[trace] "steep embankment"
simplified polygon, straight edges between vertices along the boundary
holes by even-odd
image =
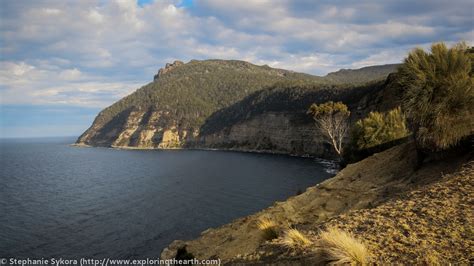
[[[99,113],[92,126],[77,140],[77,144],[131,148],[151,148],[208,147],[231,149],[267,151],[284,153],[322,155],[324,151],[321,137],[317,134],[312,121],[305,113],[308,106],[313,102],[320,102],[328,100],[344,100],[355,113],[366,112],[377,98],[378,92],[383,89],[383,82],[373,82],[368,85],[342,85],[341,82],[361,81],[367,82],[377,78],[386,77],[396,66],[385,66],[349,71],[347,77],[340,73],[333,77],[320,77],[236,61],[212,60],[194,61],[185,64],[179,61],[168,65],[155,76],[155,81],[143,87]]]
[[[453,234],[464,235],[472,224],[472,216],[462,218],[471,203],[460,203],[464,199],[468,199],[465,194],[470,188],[463,183],[454,181],[444,184],[450,177],[442,178],[442,173],[451,173],[468,160],[466,156],[440,162],[429,163],[414,172],[415,152],[412,143],[406,143],[370,157],[357,163],[349,165],[334,177],[314,187],[309,188],[303,194],[290,198],[284,202],[277,202],[271,207],[253,215],[238,219],[231,223],[215,229],[205,230],[198,239],[187,241],[175,241],[161,253],[162,258],[173,258],[177,250],[184,248],[198,258],[220,258],[225,262],[314,262],[321,258],[315,258],[314,247],[299,251],[284,249],[279,243],[279,238],[270,243],[263,240],[257,225],[259,219],[266,218],[278,223],[281,228],[295,227],[312,237],[317,239],[316,232],[327,223],[344,224],[349,231],[360,233],[362,239],[366,238],[373,243],[368,246],[376,257],[387,261],[395,261],[396,256],[391,253],[396,251],[397,246],[388,246],[375,251],[379,246],[399,240],[377,238],[377,230],[369,227],[381,224],[373,220],[390,221],[386,223],[391,229],[386,234],[391,234],[395,230],[406,230],[395,224],[398,218],[402,216],[409,220],[409,226],[423,226],[428,227],[434,222],[428,214],[434,212],[444,217],[437,226],[453,230]],[[402,201],[409,205],[416,201],[407,193],[418,190],[421,197],[437,197],[437,201],[430,203],[426,200],[418,205],[406,210]],[[434,227],[429,233],[416,235],[418,241],[432,243],[437,238],[433,238]],[[457,237],[453,241],[454,249],[459,248],[451,257],[463,251],[458,245],[469,243]],[[452,211],[444,213],[434,204],[447,201],[444,205],[449,206]],[[437,190],[436,186],[447,188],[447,194],[436,195],[433,191]],[[450,220],[450,213],[461,214],[460,218]],[[408,250],[409,238],[404,238],[402,242]],[[437,183],[432,191],[423,187]],[[365,216],[370,214],[373,219],[367,219],[371,224],[366,224]],[[411,211],[411,216],[405,216],[405,211]],[[417,248],[416,254],[422,250],[422,246]],[[392,254],[382,258],[382,254]],[[350,213],[346,216],[339,216],[338,215]],[[462,228],[458,232],[454,228]],[[411,203],[406,202],[407,196]],[[387,229],[381,226],[380,230]],[[367,235],[362,235],[365,230]],[[445,244],[450,242],[446,239]],[[362,210],[358,212],[349,211]]]

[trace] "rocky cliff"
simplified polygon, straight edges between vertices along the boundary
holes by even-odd
[[[169,72],[177,67],[182,65],[185,64],[181,61],[177,60],[172,63],[167,63],[164,68],[159,69],[158,73],[154,76],[154,81],[158,80],[160,77]]]
[[[262,151],[298,155],[308,155],[322,157],[331,157],[333,151],[330,145],[326,143],[324,138],[317,129],[311,117],[306,114],[307,108],[313,103],[321,103],[329,100],[345,102],[351,111],[351,121],[353,122],[365,116],[368,112],[376,110],[385,111],[397,105],[398,95],[391,86],[391,77],[386,81],[381,81],[359,86],[323,86],[295,87],[277,86],[256,92],[229,107],[220,110],[209,117],[202,126],[197,141],[188,145],[200,147],[252,151]]]
[[[349,71],[347,77],[342,73],[320,77],[264,66],[258,66],[242,61],[209,60],[203,61],[192,60],[189,64],[177,61],[160,69],[153,82],[143,87],[99,113],[91,127],[78,138],[77,143],[82,145],[148,149],[159,148],[213,148],[273,152],[278,153],[321,156],[329,150],[315,128],[312,120],[305,113],[310,103],[331,100],[341,100],[349,105],[354,114],[354,118],[377,107],[386,86],[383,81],[375,82],[371,80],[387,76],[396,66],[373,67],[373,75],[366,69]],[[341,79],[348,83],[352,80],[358,82],[349,85],[341,83]]]

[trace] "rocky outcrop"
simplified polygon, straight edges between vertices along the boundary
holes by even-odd
[[[160,68],[158,72],[154,77],[154,81],[158,80],[161,76],[171,71],[179,66],[183,65],[185,64],[181,61],[177,60],[172,63],[167,63],[164,68]]]
[[[142,110],[144,109],[138,109],[125,112],[108,123],[115,125],[112,128],[108,125],[95,124],[90,128],[78,139],[78,143],[93,146],[108,146],[116,148],[156,149],[169,149],[182,147],[187,142],[192,142],[198,135],[197,131],[190,129],[183,129],[177,128],[175,122],[165,123],[166,117],[169,116],[169,112],[159,111],[152,109]]]

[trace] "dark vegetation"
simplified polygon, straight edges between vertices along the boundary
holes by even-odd
[[[216,112],[209,117],[201,128],[201,134],[206,135],[218,132],[235,124],[252,118],[261,114],[271,112],[292,113],[296,116],[299,116],[302,123],[308,123],[312,121],[311,117],[305,114],[309,106],[313,103],[323,103],[329,101],[341,101],[347,105],[351,110],[356,109],[359,102],[363,98],[368,95],[376,96],[377,92],[381,90],[384,85],[384,81],[373,81],[362,85],[332,84],[311,84],[300,82],[294,82],[297,84],[290,84],[289,82],[276,84],[266,89],[255,92],[230,106]]]
[[[187,261],[192,260],[195,258],[193,254],[188,252],[186,249],[186,247],[183,247],[179,249],[178,248],[176,256],[176,260],[181,261],[183,261],[183,263],[187,263]]]

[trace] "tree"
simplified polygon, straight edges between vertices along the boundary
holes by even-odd
[[[402,105],[412,125],[418,150],[431,151],[437,151],[446,149],[455,145],[464,137],[473,133],[474,119],[474,101],[473,78],[471,69],[472,57],[465,43],[460,43],[448,49],[444,43],[438,43],[432,45],[430,54],[419,48],[409,53],[403,64],[398,70],[399,84],[404,90],[403,101]]]
[[[365,149],[369,148],[408,136],[410,132],[407,128],[405,117],[402,112],[400,106],[386,113],[370,112],[366,118],[359,120],[355,123],[352,138],[353,145],[358,149]]]
[[[348,119],[349,121],[350,112],[347,106],[341,102],[334,102],[331,101],[317,105],[313,103],[310,107],[307,113],[312,115],[314,120],[316,121],[316,125],[327,139],[327,142],[331,144],[334,148],[336,152],[339,156],[342,156],[342,143],[347,131],[349,127]]]

